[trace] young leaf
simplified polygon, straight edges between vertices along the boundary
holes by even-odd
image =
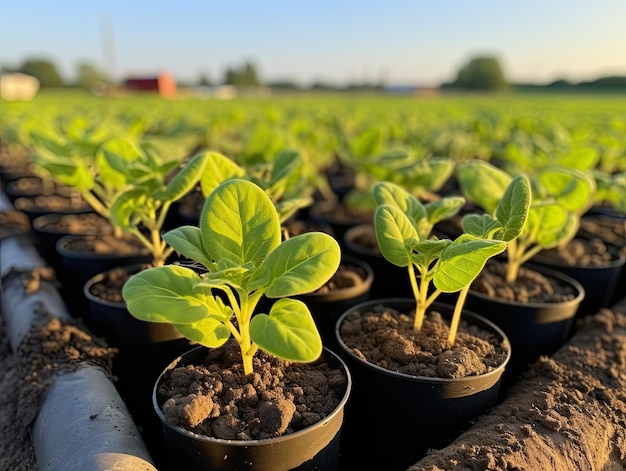
[[[223,183],[211,193],[205,202],[200,221],[200,227],[207,254],[214,260],[218,261],[224,258],[232,260],[239,265],[243,265],[247,262],[261,263],[280,243],[281,236],[279,219],[275,207],[267,195],[257,185],[245,180],[232,179]]]
[[[425,207],[427,218],[431,225],[434,225],[442,220],[455,216],[463,206],[465,203],[465,199],[461,197],[447,197],[440,200],[427,203]]]
[[[240,178],[244,176],[245,170],[227,157],[217,152],[208,152],[205,170],[202,174],[200,182],[203,195],[206,197],[222,183],[232,178]]]
[[[132,276],[123,287],[122,294],[127,303],[128,310],[135,317],[141,320],[155,322],[165,322],[179,324],[189,324],[210,317],[223,321],[231,318],[231,309],[213,296],[195,292],[194,288],[202,279],[192,270],[184,267],[172,265],[162,267],[146,269]]]
[[[412,256],[413,263],[419,266],[426,267],[430,267],[433,262],[441,257],[443,251],[453,242],[448,239],[442,239],[440,240],[426,240],[420,241],[410,247],[413,251]]]
[[[374,200],[378,206],[387,204],[395,207],[408,216],[412,221],[415,228],[416,222],[426,218],[426,210],[422,204],[413,196],[397,184],[386,182],[379,182],[374,187],[373,192]]]
[[[419,241],[419,237],[415,228],[409,219],[401,210],[394,206],[385,204],[377,207],[374,218],[375,222],[375,228],[377,240],[382,254],[388,261],[395,265],[402,267],[406,267],[412,263],[412,253],[411,246]]]
[[[595,148],[584,148],[573,151],[559,159],[559,164],[566,168],[582,170],[590,170],[596,167],[600,159],[600,155]]]
[[[321,287],[336,271],[339,266],[341,254],[337,241],[332,237],[323,233],[306,233],[291,238],[283,242],[267,257],[265,265],[270,271],[270,281],[265,292],[267,297],[274,298],[292,296],[313,291]]]
[[[434,276],[434,285],[443,292],[454,292],[459,291],[470,284],[482,270],[488,259],[504,251],[507,245],[505,241],[478,239],[464,233],[458,238],[443,252],[438,269]]]
[[[229,338],[231,334],[230,330],[219,320],[210,317],[193,323],[187,324],[174,324],[177,331],[188,339],[210,348],[217,348],[224,344]]]
[[[531,196],[530,183],[527,177],[518,174],[511,182],[505,191],[496,209],[496,217],[502,226],[502,231],[497,238],[508,242],[518,237],[521,233],[526,223],[531,202]]]
[[[316,360],[322,352],[322,342],[309,309],[303,302],[291,299],[280,299],[272,306],[269,315],[260,313],[254,316],[250,323],[250,335],[252,339],[262,350],[286,360],[308,362]]]
[[[204,171],[206,164],[209,159],[208,153],[201,153],[196,155],[179,170],[167,185],[168,201],[177,201],[193,189],[196,184],[199,180]]]
[[[489,214],[493,214],[500,200],[512,178],[505,172],[486,162],[480,161],[458,163],[456,173],[462,191],[466,199],[480,206]]]
[[[123,229],[127,229],[132,226],[131,222],[131,218],[136,211],[142,208],[147,198],[146,191],[142,188],[134,187],[119,194],[110,206],[110,219],[112,224]]]
[[[536,206],[532,206],[529,213],[528,224],[528,231],[533,234],[538,245],[545,249],[554,247],[567,239],[571,234],[573,221],[567,211],[558,204],[544,204]]]
[[[182,226],[168,232],[163,235],[163,239],[178,253],[189,259],[194,260],[209,268],[214,267],[214,261],[208,256],[204,250],[201,231],[198,227],[190,226]]]
[[[497,220],[487,214],[477,215],[479,214],[469,214],[463,217],[462,223],[463,231],[468,234],[481,239],[490,239],[494,238],[494,234],[502,229],[502,224]]]
[[[541,171],[538,176],[538,181],[542,188],[547,194],[543,196],[550,196],[555,198],[558,204],[569,212],[580,213],[585,211],[593,201],[593,197],[596,190],[595,182],[593,178],[579,171],[568,169],[555,167],[551,167]]]

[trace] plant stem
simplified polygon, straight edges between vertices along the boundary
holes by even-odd
[[[413,326],[413,330],[417,332],[421,330],[425,313],[425,303],[423,299],[422,300],[423,295],[420,288],[418,287],[414,267],[412,263],[409,263],[408,267],[408,274],[414,296],[416,303],[416,308]],[[423,281],[423,276],[421,281]]]
[[[448,338],[448,343],[450,347],[454,346],[454,345],[462,311],[465,301],[468,292],[470,288],[469,283],[466,287],[462,288],[460,292],[454,308],[453,316],[451,321],[449,333]]]

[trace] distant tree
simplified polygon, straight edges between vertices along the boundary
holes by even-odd
[[[450,86],[470,90],[478,90],[491,91],[500,90],[506,88],[508,84],[500,64],[497,58],[488,56],[481,56],[472,59],[458,71],[457,78]]]
[[[228,68],[225,74],[224,84],[246,87],[252,87],[261,85],[256,68],[253,63],[248,61],[240,68]]]
[[[205,87],[211,86],[211,81],[208,74],[205,72],[201,72],[199,78],[197,85],[198,83],[198,86]]]
[[[77,80],[76,85],[81,88],[88,90],[91,90],[95,84],[104,82],[105,83],[110,83],[111,81],[107,74],[100,70],[94,65],[86,61],[78,63],[77,70]]]
[[[64,84],[55,64],[52,61],[44,59],[27,59],[22,65],[19,71],[25,74],[35,77],[39,80],[41,88],[52,87],[62,87]]]
[[[277,80],[267,83],[267,86],[273,89],[280,90],[298,90],[301,88],[299,84],[294,81],[287,79],[280,79],[282,80]]]
[[[243,66],[241,70],[240,77],[240,81],[242,86],[259,86],[260,82],[257,73],[256,67],[252,63],[248,61]]]
[[[229,67],[226,71],[225,74],[224,78],[223,83],[227,85],[237,85],[237,72],[233,69]]]

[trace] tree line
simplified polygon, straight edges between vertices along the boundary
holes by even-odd
[[[498,58],[494,56],[478,56],[472,58],[460,67],[454,80],[440,84],[439,89],[446,90],[484,91],[486,92],[506,90],[512,88],[519,90],[530,89],[581,89],[626,90],[626,76],[603,77],[593,81],[577,83],[559,79],[547,85],[529,84],[512,84],[507,78]],[[64,81],[54,61],[41,58],[28,58],[18,67],[0,67],[0,73],[19,72],[36,77],[39,81],[41,88],[64,87],[75,87],[90,89],[98,82],[113,84],[114,80],[103,70],[88,61],[79,62],[76,69],[76,79],[72,82]],[[256,66],[252,61],[245,61],[239,66],[227,68],[221,81],[213,82],[206,72],[201,72],[196,83],[185,84],[190,86],[231,85],[242,87],[266,86],[284,90],[296,90],[304,88],[291,80],[283,80],[264,83],[261,79]],[[367,91],[374,92],[383,90],[386,85],[381,82],[371,83],[367,82],[353,83],[340,87],[329,83],[319,82],[307,88],[318,90]]]

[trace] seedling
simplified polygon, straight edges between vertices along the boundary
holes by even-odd
[[[305,303],[288,297],[313,291],[324,285],[337,270],[340,260],[340,247],[331,236],[317,232],[306,233],[281,242],[281,229],[277,210],[265,192],[251,181],[232,179],[221,184],[207,197],[201,214],[199,227],[185,226],[169,231],[163,237],[177,252],[205,267],[207,271],[201,274],[185,266],[169,265],[147,269],[131,277],[122,290],[131,315],[143,321],[172,323],[183,336],[208,347],[220,347],[232,335],[240,346],[245,375],[253,373],[252,358],[259,348],[278,357],[293,361],[314,361],[322,352],[322,342],[310,312]],[[254,312],[262,295],[276,300],[268,314]],[[225,296],[228,302],[223,302],[220,295]]]
[[[519,237],[515,240],[510,240],[507,249],[507,265],[506,282],[512,282],[517,279],[520,267],[539,252],[566,243],[574,237],[578,229],[580,217],[592,202],[595,191],[594,180],[582,172],[558,167],[546,167],[532,176],[533,194],[527,220],[522,227]],[[489,224],[498,210],[498,203],[513,178],[507,173],[486,162],[474,161],[457,165],[457,175],[461,189],[466,198],[484,209],[487,214],[471,218],[467,228],[464,220],[464,231],[476,232],[475,222],[480,220],[482,224]]]
[[[166,184],[166,172],[172,166],[167,164],[161,164],[147,154],[142,154],[141,158],[134,159],[128,165],[130,178],[128,179],[124,189],[115,197],[109,209],[109,216],[112,224],[123,231],[133,234],[152,254],[152,262],[154,266],[162,266],[173,252],[173,248],[162,238],[161,233],[169,209],[173,203],[179,200],[193,189],[203,176],[210,153],[199,153],[187,161]],[[125,164],[126,160],[109,152],[108,157],[117,166]]]
[[[378,183],[374,188],[374,196],[378,206],[375,213],[375,224],[377,240],[382,254],[388,261],[399,267],[406,267],[416,303],[416,310],[413,327],[415,331],[421,330],[426,311],[441,293],[459,293],[454,310],[448,338],[450,346],[454,344],[462,310],[471,282],[479,275],[488,259],[504,251],[508,243],[518,237],[527,217],[530,200],[530,190],[528,180],[521,176],[512,180],[499,203],[496,219],[466,216],[464,220],[472,231],[461,235],[455,240],[431,238],[430,233],[433,225],[440,220],[453,216],[464,202],[463,198],[445,198],[439,201],[423,205],[414,197],[402,188],[389,182]],[[432,282],[435,288],[433,292],[428,294]]]
[[[298,153],[289,151],[279,151],[271,164],[264,163],[246,166],[241,166],[227,157],[217,152],[209,152],[207,165],[209,169],[203,176],[201,182],[202,193],[205,197],[226,180],[234,178],[240,178],[252,181],[264,190],[275,204],[281,223],[285,221],[299,210],[312,204],[313,200],[308,194],[309,190],[306,180],[302,178],[305,163]]]

